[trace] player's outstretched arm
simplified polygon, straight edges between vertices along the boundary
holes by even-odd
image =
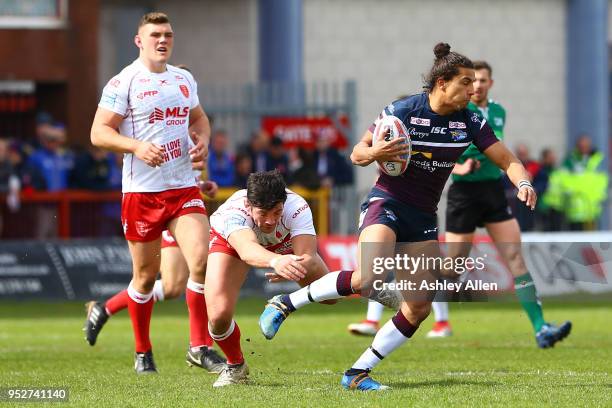
[[[228,241],[237,252],[241,260],[254,267],[266,267],[273,268],[276,273],[286,279],[296,281],[303,279],[306,275],[306,270],[300,263],[301,257],[294,255],[279,255],[266,249],[260,245],[254,232],[250,229],[243,229],[230,233]]]
[[[142,142],[130,137],[122,136],[117,130],[123,119],[121,115],[102,108],[98,108],[93,121],[90,137],[93,145],[108,150],[120,153],[131,153],[143,161],[148,165],[153,167],[161,165],[164,159],[163,154],[164,152],[162,147],[148,142]]]
[[[537,199],[537,195],[530,182],[530,175],[522,164],[510,150],[501,142],[496,142],[484,151],[484,154],[491,160],[501,169],[505,171],[511,181],[518,189],[517,197],[533,210],[535,207]]]

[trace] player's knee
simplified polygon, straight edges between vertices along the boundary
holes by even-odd
[[[189,270],[189,274],[204,278],[205,275],[207,259],[206,252],[202,252],[204,253],[199,253],[195,256],[192,259],[188,260]]]
[[[512,271],[518,271],[518,274],[522,274],[526,268],[524,262],[521,252],[520,248],[509,248],[507,255],[507,262]]]
[[[187,285],[187,279],[188,273],[186,270],[185,273],[180,275],[181,277],[173,281],[164,282],[164,295],[166,299],[174,299],[180,297],[184,292]]]
[[[134,273],[132,280],[132,286],[138,291],[144,293],[148,293],[152,291],[156,280],[156,276],[151,274],[143,273]]]
[[[185,285],[181,286],[174,284],[168,286],[164,288],[164,296],[166,300],[173,299],[177,298],[181,296],[185,287]]]
[[[208,317],[210,326],[213,332],[219,334],[217,333],[222,333],[227,330],[230,326],[233,319],[233,314],[227,310],[219,311],[212,314],[209,313]]]
[[[215,302],[214,306],[208,307],[208,319],[212,327],[218,327],[228,325],[228,328],[233,318],[233,314],[234,310],[230,306],[229,304],[225,304],[221,302]]]

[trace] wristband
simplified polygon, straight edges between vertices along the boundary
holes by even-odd
[[[525,179],[519,181],[518,186],[519,189],[523,187],[527,187],[533,189],[533,187],[530,181]]]
[[[273,259],[269,261],[269,266],[274,269],[276,264],[281,257],[277,257],[273,258]]]

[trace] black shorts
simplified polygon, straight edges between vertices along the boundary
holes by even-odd
[[[359,233],[368,226],[378,224],[386,225],[392,229],[395,233],[397,242],[419,242],[438,239],[437,215],[425,212],[395,199],[389,194],[377,188],[373,188],[365,201],[361,206],[361,213],[359,223]]]
[[[481,227],[488,223],[502,222],[514,218],[506,198],[504,188],[501,180],[494,180],[492,181],[470,182],[453,182],[449,189],[446,214],[446,231],[454,233],[473,233],[477,227]]]

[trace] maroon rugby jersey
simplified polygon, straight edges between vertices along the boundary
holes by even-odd
[[[374,186],[385,191],[400,201],[427,212],[435,213],[445,184],[456,162],[461,155],[472,143],[482,152],[498,141],[489,125],[475,113],[465,109],[446,115],[440,115],[432,111],[426,93],[421,93],[398,100],[387,106],[379,116],[392,115],[402,120],[409,132],[412,143],[412,156],[406,171],[400,176],[390,176],[382,173]],[[369,129],[373,132],[376,122]]]

